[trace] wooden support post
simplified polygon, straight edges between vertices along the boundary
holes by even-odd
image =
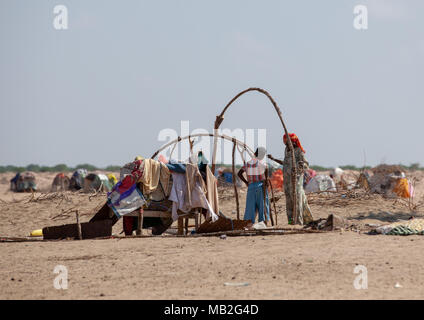
[[[195,214],[195,228],[196,234],[199,226],[199,217],[200,213],[198,209],[197,212]]]
[[[236,201],[237,216],[237,220],[240,220],[239,205],[239,200],[237,187],[236,183],[235,168],[235,154],[236,142],[234,138],[233,139],[232,160],[232,179]]]
[[[79,213],[77,209],[76,212],[76,221],[77,225],[78,233],[79,240],[82,240],[82,233],[81,226],[79,218]]]
[[[275,220],[275,225],[277,225],[278,224],[277,213],[274,192],[272,184],[272,183],[271,181],[270,186],[272,199],[274,200],[273,203],[274,208]],[[271,203],[270,204],[271,206]]]
[[[184,227],[185,231],[185,235],[189,234],[188,233],[188,227],[189,221],[189,217],[186,217],[185,220],[185,229]]]
[[[178,220],[178,235],[183,235],[184,222],[182,217],[179,217]]]
[[[138,213],[138,222],[136,234],[138,235],[142,235],[143,219],[143,212],[144,214],[143,208],[140,208],[139,212]]]

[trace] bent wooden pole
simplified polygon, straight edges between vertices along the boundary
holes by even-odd
[[[240,220],[239,205],[239,199],[237,187],[236,183],[235,166],[235,153],[236,145],[236,141],[233,137],[232,161],[232,179],[234,190],[236,201],[237,216],[237,220]]]
[[[272,202],[273,202],[274,211],[275,219],[275,225],[279,224],[278,223],[277,213],[275,201],[274,190],[272,184],[272,182],[270,182],[271,195],[273,200]],[[271,202],[270,205],[271,207]]]
[[[233,98],[230,101],[224,108],[222,112],[217,116],[214,125],[214,134],[218,134],[218,130],[221,124],[224,119],[224,115],[227,110],[234,101],[244,94],[251,91],[256,91],[261,93],[268,97],[275,109],[282,125],[285,133],[287,137],[288,145],[291,154],[292,166],[292,175],[291,183],[293,191],[293,222],[296,224],[298,220],[297,213],[297,197],[296,193],[297,177],[297,169],[295,157],[294,152],[294,148],[287,129],[285,124],[283,120],[281,111],[276,102],[266,90],[260,88],[256,88],[252,87],[254,88],[249,88],[239,93]],[[213,153],[212,158],[212,173],[215,169],[216,151],[217,147],[216,145],[216,141],[214,141]]]
[[[201,136],[218,138],[230,141],[233,141],[233,138],[236,142],[236,144],[240,145],[247,150],[247,151],[252,158],[254,154],[254,151],[248,146],[244,143],[236,139],[226,135],[222,134],[214,135],[216,134],[208,133],[197,133],[199,134],[194,134],[185,136],[183,137],[179,137],[176,139],[167,143],[158,149],[151,157],[152,159],[156,158],[159,153],[167,148],[172,145],[176,145],[176,144],[181,142],[181,141],[195,137],[201,137]],[[212,172],[214,175],[214,170]]]

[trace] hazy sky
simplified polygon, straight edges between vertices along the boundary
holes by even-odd
[[[0,165],[26,165],[32,163],[45,165],[90,163],[100,166],[124,164],[138,154],[149,156],[165,142],[158,140],[159,131],[166,128],[180,130],[180,120],[190,120],[190,130],[198,128],[212,130],[215,117],[230,99],[241,90],[254,86],[268,90],[278,103],[289,130],[298,133],[310,164],[329,166],[349,164],[363,165],[365,151],[367,164],[424,162],[423,134],[424,109],[424,1],[366,0],[298,1],[203,1],[197,0],[139,1],[71,0],[39,1],[0,0]],[[258,93],[250,93],[240,98],[229,110],[221,128],[267,128],[267,149],[275,156],[283,156],[282,127],[269,101]],[[362,3],[368,7],[368,30],[356,30],[353,26],[353,7]],[[53,7],[60,3],[68,8],[68,30],[55,30]]]

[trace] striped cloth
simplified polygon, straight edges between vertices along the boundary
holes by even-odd
[[[415,218],[405,221],[400,221],[387,225],[381,226],[375,229],[376,232],[380,234],[393,235],[411,235],[415,234],[424,235],[424,219],[420,218]]]
[[[140,208],[144,207],[147,202],[142,193],[137,187],[135,183],[128,188],[121,188],[122,181],[120,181],[113,187],[112,191],[108,193],[108,206],[111,207],[116,216],[119,218]]]
[[[260,160],[256,158],[255,158],[245,163],[243,167],[245,171],[247,176],[247,180],[249,184],[254,182],[258,182],[266,180],[265,179],[265,170],[267,166],[265,162]]]

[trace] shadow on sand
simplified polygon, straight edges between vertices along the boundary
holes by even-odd
[[[399,220],[407,220],[413,218],[411,217],[418,218],[423,218],[424,216],[422,213],[406,212],[400,212],[402,211],[397,212],[382,211],[378,212],[369,212],[359,213],[353,216],[349,217],[349,220],[357,220],[359,221],[369,219],[379,220],[383,222],[389,222],[387,223],[395,222]]]

